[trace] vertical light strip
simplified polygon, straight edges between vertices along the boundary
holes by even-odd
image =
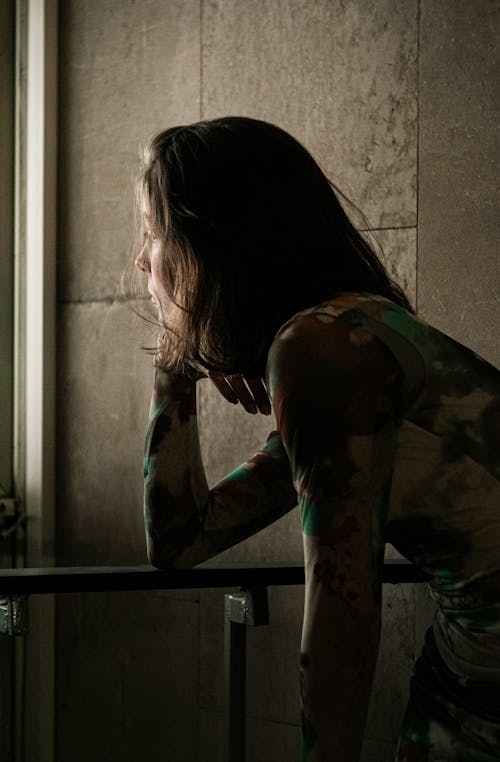
[[[27,566],[49,566],[54,564],[55,380],[56,244],[56,215],[57,75],[57,0],[29,0],[27,10],[26,185],[25,328],[25,470],[24,497],[27,516]],[[25,759],[43,762],[54,762],[54,598],[32,596],[30,603],[30,633],[27,640],[26,669]]]
[[[25,159],[26,68],[27,50],[27,0],[16,0],[15,17],[15,136],[14,141],[15,149],[14,172],[15,192],[14,215],[14,438],[13,459],[14,493],[20,499],[24,499],[25,463],[25,410],[24,399],[25,377],[25,356],[24,347],[25,325],[25,212]],[[15,704],[15,739],[14,760],[23,760],[25,729],[25,661],[26,657],[25,638],[17,638],[14,645],[15,653],[15,679],[13,700]],[[20,541],[16,547],[15,567],[24,566],[24,550]]]
[[[53,564],[54,510],[54,449],[55,429],[54,422],[55,350],[55,287],[56,169],[56,45],[56,4],[54,0],[31,0],[28,6],[27,115],[26,145],[27,149],[26,174],[26,457],[26,476],[25,491],[26,509],[29,516],[28,533],[28,566],[44,566]]]
[[[4,0],[0,3],[0,45],[1,55],[0,78],[0,176],[0,362],[0,495],[11,498],[13,489],[12,480],[12,374],[13,364],[12,341],[12,307],[13,260],[12,253],[13,176],[14,110],[14,16],[12,3]],[[2,565],[11,563],[8,552],[9,544],[3,543],[0,552]]]

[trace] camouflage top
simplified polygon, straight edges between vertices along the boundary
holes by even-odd
[[[376,658],[385,541],[393,544],[398,551],[432,576],[431,593],[440,606],[432,628],[443,660],[460,680],[500,681],[500,372],[474,353],[384,297],[348,293],[293,316],[279,331],[270,349],[266,378],[278,427],[261,450],[210,490],[204,475],[197,432],[195,383],[166,371],[157,370],[145,454],[145,516],[149,558],[155,566],[190,567],[257,532],[298,504],[303,525],[306,584],[302,653],[303,759],[326,759],[344,732],[344,742],[362,736],[362,724],[356,726],[355,716],[366,716]],[[321,652],[321,669],[313,657]],[[322,686],[336,684],[335,693]]]
[[[397,439],[385,527],[385,537],[399,552],[434,577],[429,590],[439,606],[434,625],[434,634],[443,659],[452,671],[475,680],[500,681],[500,371],[477,354],[383,297],[359,295],[355,309],[343,313],[342,319],[380,338],[393,353],[404,373],[408,389],[412,390],[421,365],[424,375],[422,386],[407,406]]]
[[[323,321],[330,317],[347,322],[355,329],[350,334],[360,342],[377,336],[393,354],[404,373],[406,403],[402,424],[398,433],[389,500],[384,518],[386,538],[406,557],[434,577],[433,589],[446,593],[458,591],[471,581],[500,570],[500,483],[500,372],[478,355],[384,297],[356,295],[356,306],[345,309],[346,298],[342,297],[301,313]],[[299,316],[295,316],[281,331],[289,329]]]

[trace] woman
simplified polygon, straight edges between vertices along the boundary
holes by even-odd
[[[146,235],[135,265],[145,273],[161,327],[156,358],[157,367],[145,456],[145,517],[149,560],[158,568],[190,567],[253,534],[298,505],[303,526],[306,588],[301,656],[302,759],[312,762],[356,762],[359,758],[380,639],[382,574],[385,541],[432,576],[431,591],[439,607],[411,682],[411,696],[397,751],[398,762],[500,760],[500,373],[474,353],[418,319],[400,288],[391,281],[372,249],[348,219],[330,183],[308,152],[286,132],[265,122],[236,116],[167,129],[151,142],[138,188]],[[274,411],[278,425],[261,451],[211,489],[206,485],[196,426],[196,382],[207,374],[228,402],[240,402],[249,413]]]

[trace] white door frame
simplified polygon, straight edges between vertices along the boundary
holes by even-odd
[[[16,483],[27,517],[26,565],[30,567],[54,566],[55,440],[55,381],[56,249],[57,108],[57,0],[17,0],[18,56],[16,96],[18,100],[16,127],[16,358],[15,469]],[[54,762],[54,658],[55,596],[35,596],[29,600],[30,629],[25,642],[25,686],[24,761]]]

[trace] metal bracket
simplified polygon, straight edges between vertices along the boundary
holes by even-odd
[[[0,597],[0,633],[11,636],[16,635],[26,635],[28,631],[28,595],[18,595],[20,596]]]
[[[226,717],[225,762],[245,762],[245,701],[246,679],[246,625],[257,626],[269,624],[269,616],[267,587],[243,590],[239,593],[225,594],[225,713]]]
[[[225,595],[225,615],[228,620],[235,623],[256,626],[265,625],[269,624],[269,614],[267,588],[254,588],[256,589],[246,590],[239,593],[231,593]]]
[[[7,497],[0,497],[0,539],[13,535],[19,526],[25,522],[26,518],[26,514],[21,508],[20,502],[17,498]]]
[[[3,517],[15,517],[18,512],[18,502],[16,498],[0,497],[0,515]]]

